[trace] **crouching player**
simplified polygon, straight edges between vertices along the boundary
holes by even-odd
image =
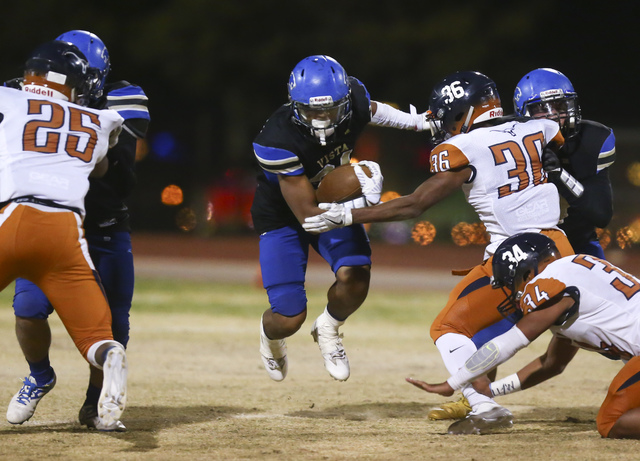
[[[504,313],[517,309],[523,316],[512,329],[488,342],[469,358],[465,365],[444,383],[432,384],[410,378],[407,381],[429,392],[447,396],[471,381],[477,390],[489,396],[497,396],[529,388],[561,373],[580,348],[597,352],[608,358],[620,360],[625,364],[613,380],[596,418],[597,428],[602,437],[640,439],[640,294],[640,280],[608,262],[594,256],[581,254],[559,258],[555,243],[542,234],[522,233],[505,240],[496,251],[493,261],[494,287],[510,291],[509,302],[499,309]],[[545,354],[530,363],[515,374],[492,383],[483,375],[512,356],[547,330],[554,334]]]

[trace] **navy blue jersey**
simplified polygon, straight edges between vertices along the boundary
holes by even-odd
[[[101,109],[111,109],[117,111],[125,120],[118,142],[108,153],[109,169],[103,178],[90,178],[90,187],[85,200],[86,214],[84,226],[87,233],[99,233],[123,231],[130,231],[129,216],[128,209],[124,202],[134,188],[136,182],[135,167],[135,157],[137,140],[145,137],[150,119],[146,95],[142,89],[125,81],[105,85],[104,96],[90,106]]]
[[[608,168],[615,160],[615,138],[612,129],[594,121],[584,120],[580,124],[580,130],[576,135],[567,139],[565,144],[560,151],[560,158],[565,169],[584,185],[584,193],[580,198],[569,203],[566,216],[560,226],[566,233],[573,247],[577,251],[590,241],[597,240],[595,228],[603,228],[608,225],[612,217],[613,212],[611,184],[608,173]]]
[[[326,173],[337,166],[349,163],[357,139],[371,119],[369,94],[363,84],[353,77],[348,77],[351,93],[352,115],[337,128],[335,135],[328,139],[327,145],[323,146],[304,128],[293,121],[293,110],[291,104],[284,104],[269,118],[253,143],[254,153],[261,170],[258,176],[258,183],[251,211],[255,229],[259,234],[287,226],[299,226],[299,222],[288,206],[280,190],[278,175],[305,175],[315,187]]]

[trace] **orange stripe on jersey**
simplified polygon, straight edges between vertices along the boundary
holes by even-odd
[[[430,173],[437,173],[450,170],[455,169],[469,165],[469,161],[468,159],[459,148],[447,143],[442,143],[433,149],[430,155]]]
[[[554,278],[540,278],[534,283],[530,283],[526,285],[523,295],[520,301],[520,307],[524,315],[529,313],[543,305],[564,292],[566,288],[566,285],[560,281]]]
[[[550,139],[549,143],[554,141],[557,145],[559,147],[563,146],[565,144],[565,140],[561,132],[559,130],[551,141]]]

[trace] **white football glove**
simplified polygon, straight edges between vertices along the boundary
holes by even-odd
[[[352,223],[352,219],[351,208],[347,208],[343,204],[333,203],[321,203],[317,206],[326,211],[318,215],[307,217],[302,225],[305,230],[312,234],[319,234],[340,227],[350,226]]]
[[[427,112],[422,113],[418,114],[415,106],[410,105],[410,115],[412,116],[414,124],[416,131],[422,131],[430,129],[430,125],[427,119]]]
[[[380,202],[384,179],[379,166],[376,162],[370,161],[362,161],[352,165],[360,183],[364,197],[365,197],[369,205],[374,205]],[[371,177],[368,177],[361,167],[360,164],[368,167],[372,175]]]

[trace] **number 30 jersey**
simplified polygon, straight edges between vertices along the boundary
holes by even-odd
[[[557,123],[546,119],[523,119],[505,118],[493,126],[477,128],[468,133],[455,136],[436,146],[430,156],[431,172],[436,173],[468,167],[472,170],[471,178],[462,186],[468,202],[478,214],[490,235],[491,240],[485,251],[485,258],[490,257],[505,238],[521,232],[539,232],[544,229],[556,229],[560,218],[559,195],[555,186],[547,182],[547,176],[542,167],[541,156],[542,148],[554,140],[560,147],[564,142]]]
[[[84,198],[89,187],[89,176],[98,162],[104,158],[109,147],[111,133],[121,128],[124,119],[114,110],[96,110],[56,99],[52,99],[5,87],[0,87],[0,203],[27,196],[42,200],[50,200],[63,207],[79,209],[84,217]]]
[[[609,358],[629,360],[632,356],[640,356],[640,280],[606,261],[590,255],[580,254],[566,257],[553,262],[527,284],[520,301],[520,306],[525,316],[536,309],[544,309],[549,301],[554,301],[572,291],[579,291],[579,300],[577,307],[570,309],[569,314],[561,325],[553,325],[550,329],[555,335],[570,339],[576,346],[601,353]]]

